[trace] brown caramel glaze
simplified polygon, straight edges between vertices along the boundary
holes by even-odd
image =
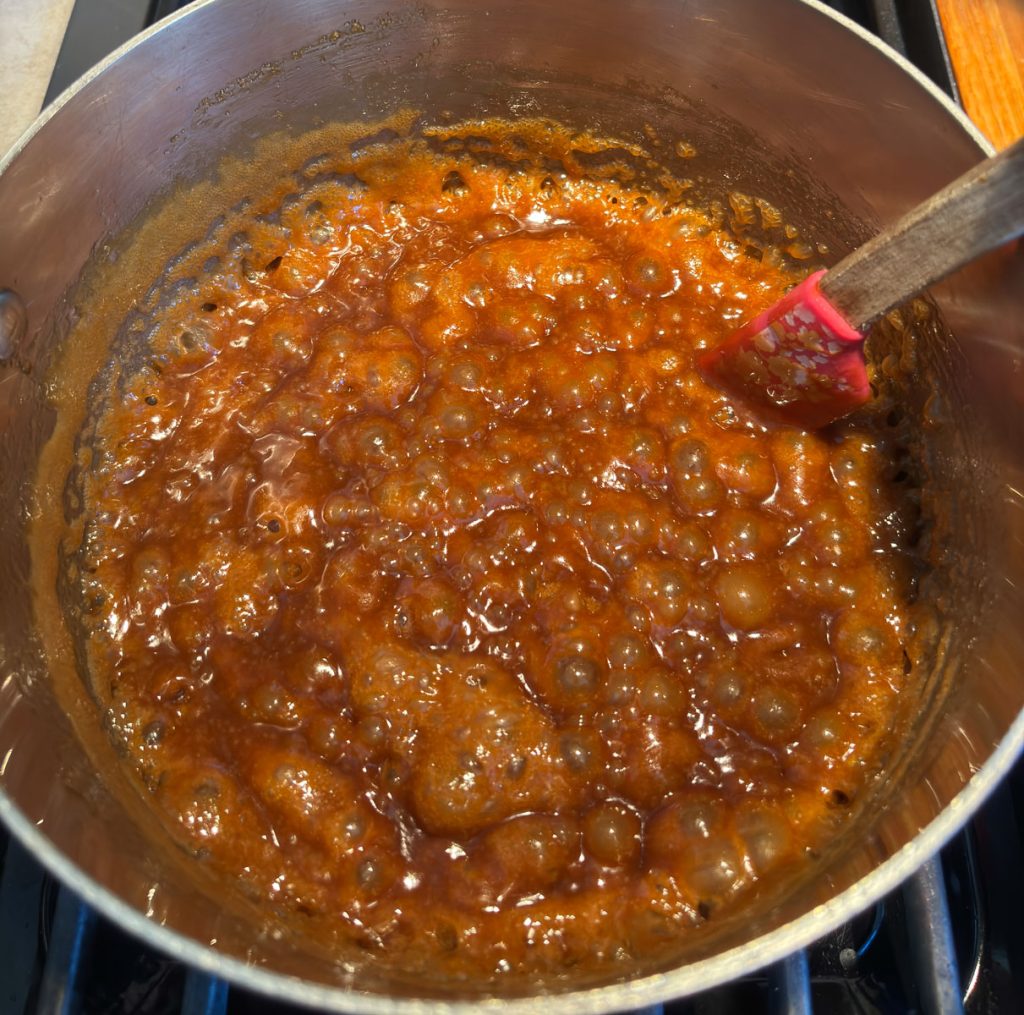
[[[146,366],[114,387],[96,428],[78,553],[92,682],[117,738],[190,848],[281,912],[308,914],[334,934],[444,975],[486,977],[622,964],[739,906],[754,885],[789,874],[829,837],[878,771],[905,678],[914,509],[882,432],[851,422],[819,435],[761,425],[699,379],[694,356],[780,296],[796,277],[770,256],[755,257],[704,215],[613,184],[401,151],[368,157],[357,178],[325,176],[301,195],[267,194],[209,272],[160,313]]]

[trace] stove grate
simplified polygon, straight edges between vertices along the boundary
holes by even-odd
[[[1010,999],[1024,1011],[1024,989],[1014,986],[1010,946],[1021,942],[993,935],[996,921],[988,920],[981,858],[974,839],[995,837],[990,846],[1020,845],[1013,803],[1004,795],[993,800],[972,827],[893,894],[819,942],[773,966],[692,998],[644,1010],[646,1015],[728,1015],[760,1011],[785,1015],[893,1013],[921,1011],[943,1015],[964,1012],[991,1015]],[[57,1015],[249,1015],[289,1011],[145,947],[96,914],[71,891],[56,884],[14,840],[7,841],[0,876],[0,1009],[14,1013]],[[1016,877],[1017,906],[1024,901],[1020,876]],[[997,970],[989,970],[995,951]],[[996,891],[1007,887],[1001,878]]]

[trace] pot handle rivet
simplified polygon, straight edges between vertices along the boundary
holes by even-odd
[[[23,301],[16,292],[6,289],[0,289],[0,362],[12,357],[18,344],[25,332],[27,324],[27,312]]]

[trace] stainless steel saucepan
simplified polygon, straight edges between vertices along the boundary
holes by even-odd
[[[827,247],[832,260],[981,159],[987,145],[960,113],[908,64],[817,4],[792,0],[492,0],[288,0],[204,0],[135,39],[51,106],[0,165],[0,288],[19,294],[26,321],[11,296],[0,311],[0,814],[14,835],[90,904],[145,940],[215,974],[280,998],[345,1011],[436,1010],[482,997],[473,983],[428,988],[349,956],[319,954],[225,897],[200,864],[180,854],[120,773],[53,610],[56,548],[40,518],[76,507],[61,502],[74,425],[90,372],[112,335],[97,332],[90,279],[126,271],[124,287],[107,301],[111,313],[144,297],[137,252],[204,229],[217,213],[218,165],[230,154],[241,167],[259,139],[273,132],[298,134],[328,120],[373,122],[404,107],[447,122],[489,115],[544,115],[644,144],[676,136],[693,144],[698,155],[675,167],[711,196],[737,189],[763,196]],[[899,884],[962,825],[1017,757],[1024,735],[1024,335],[1024,274],[1020,252],[1002,251],[933,292],[940,318],[925,320],[916,353],[896,348],[886,363],[907,380],[905,407],[922,436],[923,506],[931,518],[935,572],[923,586],[929,659],[901,748],[847,834],[781,893],[751,899],[742,916],[623,984],[567,978],[545,1005],[548,1011],[619,1011],[702,989],[774,961],[819,937]],[[180,187],[181,213],[166,237],[151,227],[154,210],[175,200]],[[492,1001],[502,1009],[535,1010],[521,991]]]

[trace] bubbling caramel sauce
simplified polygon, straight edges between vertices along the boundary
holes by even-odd
[[[145,363],[113,386],[99,416],[84,487],[86,523],[78,557],[92,687],[152,799],[190,849],[280,912],[304,914],[343,938],[450,975],[488,977],[620,964],[740,906],[755,885],[790,872],[830,838],[879,770],[905,674],[915,512],[884,432],[861,420],[818,433],[764,426],[700,379],[694,356],[780,296],[800,276],[778,259],[756,256],[710,217],[619,184],[395,146],[367,153],[357,175],[324,173],[301,195],[269,189],[204,277],[160,311]]]

